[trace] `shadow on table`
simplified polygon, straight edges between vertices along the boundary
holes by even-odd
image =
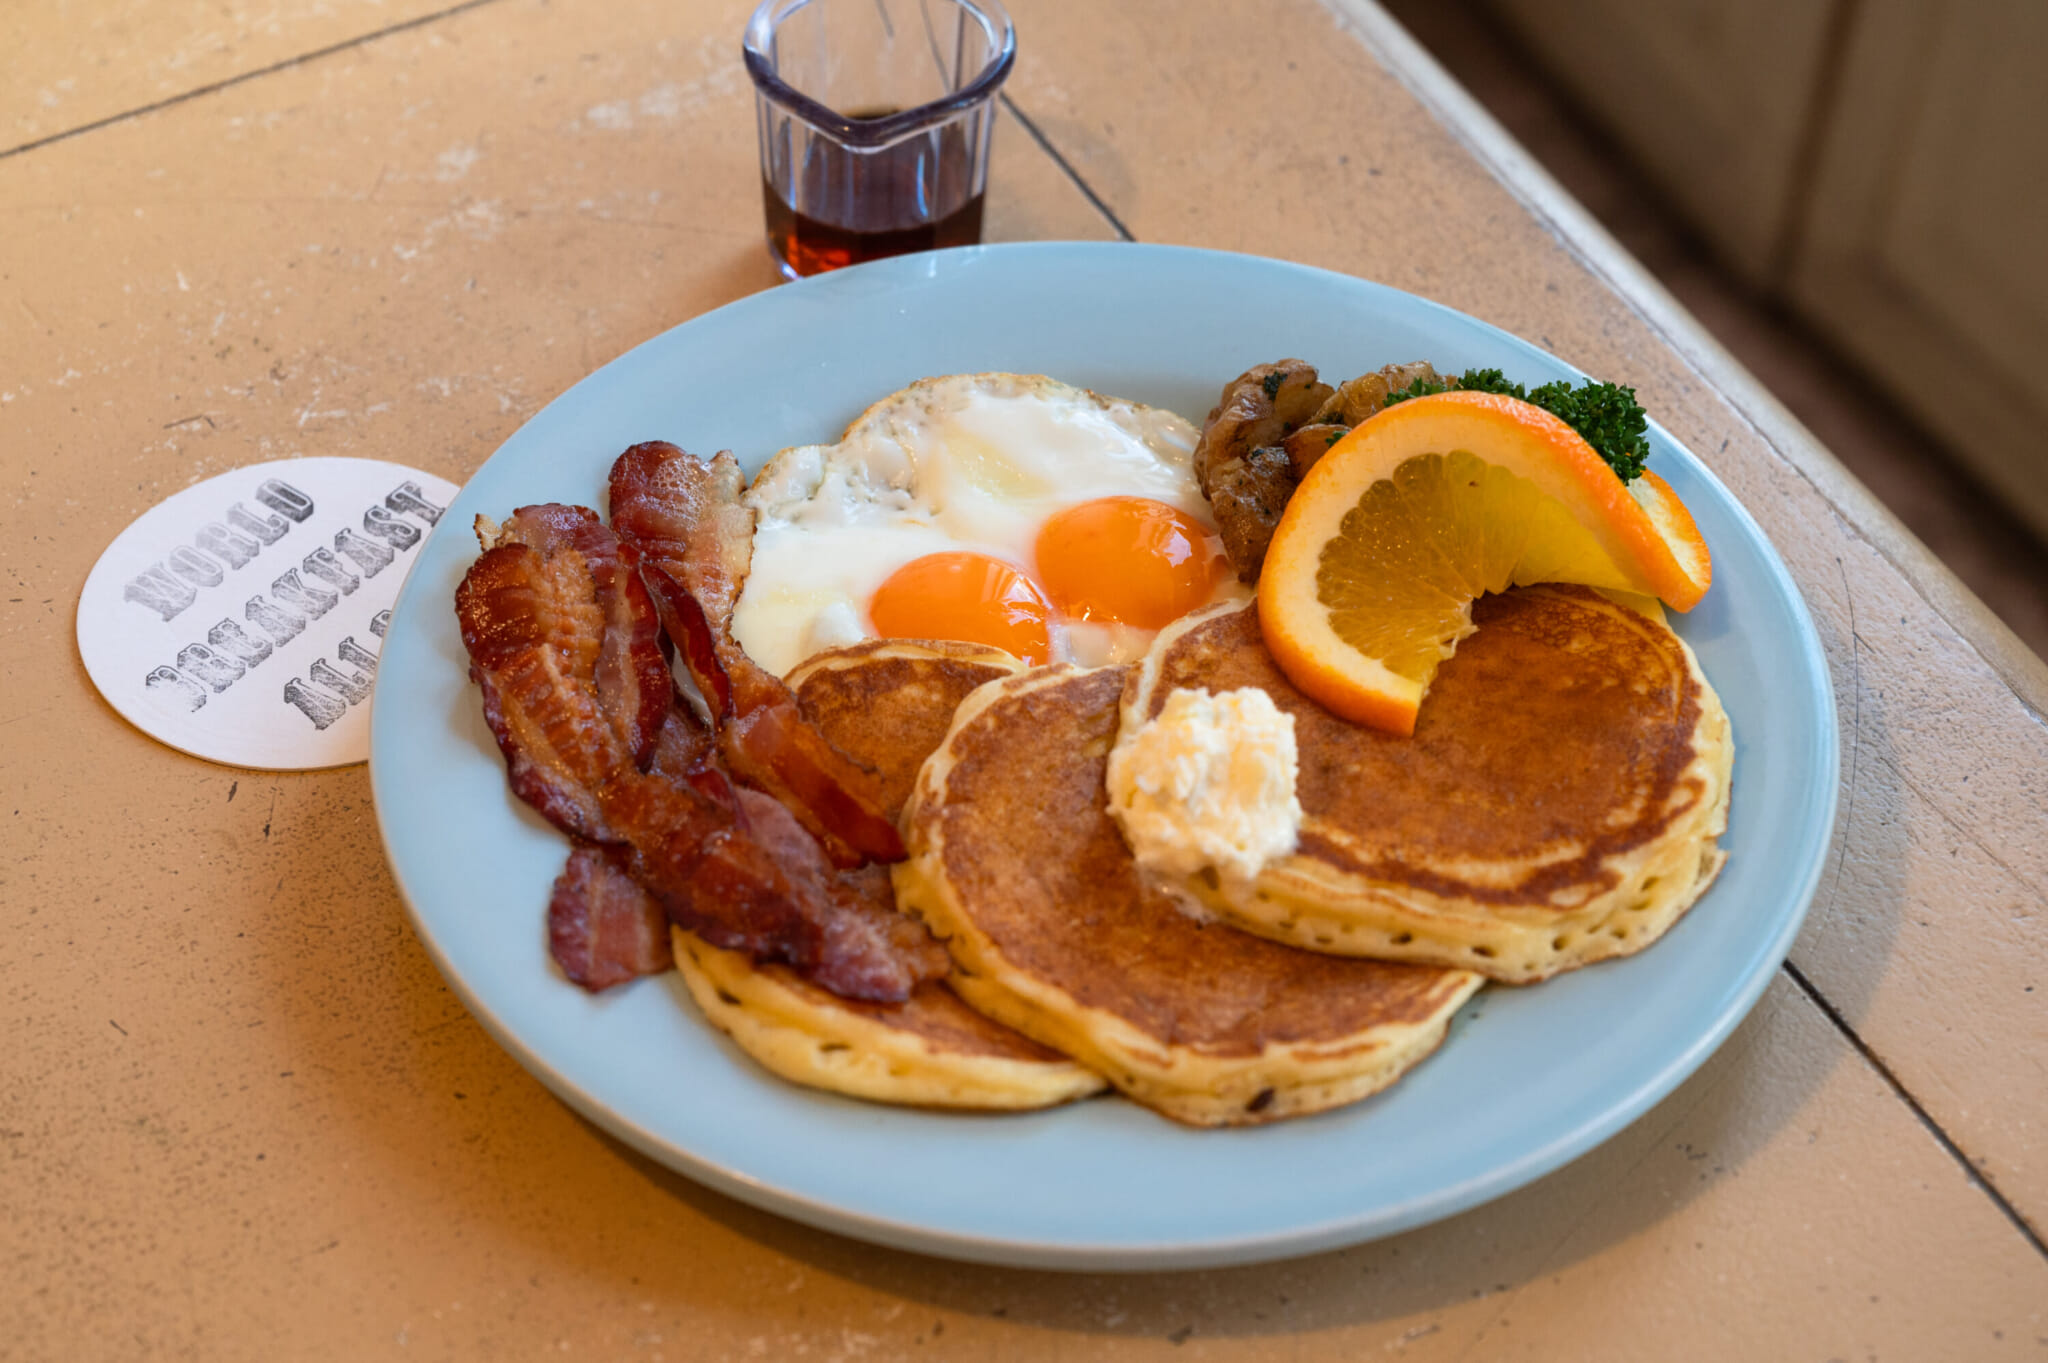
[[[1722,1229],[1711,1214],[1697,1218],[1696,1239],[1671,1233],[1669,1224],[1780,1138],[1850,1050],[1781,970],[1752,1014],[1698,1073],[1624,1132],[1565,1168],[1501,1199],[1425,1228],[1346,1250],[1248,1267],[1165,1273],[1079,1274],[955,1263],[814,1230],[709,1190],[589,1128],[651,1183],[734,1232],[825,1274],[944,1311],[1003,1318],[1054,1330],[1162,1338],[1243,1337],[1400,1321],[1402,1343],[1443,1328],[1484,1330],[1505,1316],[1518,1292],[1602,1256],[1697,1250]],[[1879,697],[1863,694],[1851,640],[1828,639],[1844,729],[1843,777],[1864,787],[1839,810],[1834,847],[1800,948],[1811,952],[1821,939],[1854,936],[1854,970],[1830,971],[1830,1002],[1852,1019],[1860,1014],[1891,952],[1905,905],[1897,846],[1896,785]],[[1810,1131],[1804,1146],[1776,1160],[1826,1162]],[[1434,1321],[1456,1309],[1455,1327]]]
[[[286,972],[277,996],[290,1002],[272,1022],[291,1029],[293,1051],[324,1058],[317,1102],[325,1123],[346,1122],[348,1148],[376,1154],[372,1184],[426,1202],[468,1242],[503,1241],[504,1286],[522,1301],[553,1293],[555,1281],[601,1282],[660,1303],[682,1323],[717,1305],[758,1296],[766,1266],[782,1260],[854,1291],[813,1290],[805,1329],[874,1328],[864,1293],[928,1308],[940,1319],[1002,1321],[1073,1335],[1155,1339],[1240,1338],[1384,1325],[1391,1341],[1493,1330],[1566,1275],[1574,1302],[1741,1232],[1711,1201],[1736,1177],[1825,1181],[1837,1152],[1805,1111],[1850,1049],[1782,974],[1750,1017],[1701,1071],[1622,1134],[1557,1173],[1494,1202],[1426,1228],[1347,1250],[1245,1268],[1127,1275],[1014,1270],[950,1262],[819,1232],[712,1192],[635,1153],[558,1104],[465,1014],[401,921],[389,883],[365,887],[367,902],[385,905],[389,931],[339,934],[349,947],[324,992],[306,990],[297,952],[275,952],[255,964]],[[334,937],[324,888],[295,879],[265,910],[273,932],[321,929],[321,943]],[[657,1247],[710,1232],[697,1253],[665,1258]],[[350,860],[375,858],[368,826]],[[349,803],[368,792],[346,782]]]
[[[1795,1116],[1841,1054],[1838,1048],[1786,1045],[1788,1025],[1813,1026],[1809,1008],[1781,975],[1751,1017],[1702,1071],[1620,1136],[1562,1170],[1500,1200],[1423,1229],[1347,1250],[1249,1267],[1164,1273],[1081,1274],[963,1264],[862,1243],[756,1210],[680,1176],[592,1127],[588,1129],[651,1183],[734,1232],[823,1273],[943,1311],[1001,1318],[1055,1330],[1185,1340],[1320,1330],[1380,1321],[1410,1321],[1404,1340],[1441,1329],[1428,1318],[1483,1298],[1502,1297],[1485,1321],[1505,1310],[1514,1292],[1583,1260],[1614,1252],[1732,1174]]]
[[[1574,1301],[1642,1273],[1732,1232],[1716,1209],[1692,1207],[1744,1173],[1820,1179],[1831,1149],[1787,1135],[1849,1049],[1781,973],[1752,1015],[1697,1075],[1606,1145],[1524,1189],[1435,1225],[1351,1249],[1263,1265],[1173,1273],[1076,1274],[961,1264],[820,1232],[705,1189],[575,1118],[514,1065],[448,995],[412,934],[401,927],[339,979],[354,981],[389,1021],[377,1030],[386,1047],[337,1070],[357,1145],[388,1157],[388,1180],[452,1202],[475,1234],[484,1223],[524,1246],[514,1261],[571,1266],[591,1281],[627,1282],[688,1318],[710,1303],[758,1290],[760,1267],[749,1254],[650,1271],[646,1247],[712,1224],[770,1254],[859,1291],[810,1297],[828,1318],[861,1290],[948,1316],[1004,1321],[1073,1335],[1155,1339],[1240,1338],[1384,1325],[1392,1343],[1493,1330],[1568,1273]],[[1897,850],[1881,839],[1898,820],[1863,796],[1898,782],[1871,784],[1870,770],[1891,771],[1879,698],[1860,696],[1850,650],[1833,647],[1845,725],[1861,710],[1862,747],[1843,766],[1864,773],[1865,792],[1842,809],[1840,838],[1802,947],[1821,935],[1855,935],[1858,967],[1834,1001],[1854,1017],[1892,949],[1903,907]],[[362,1013],[305,998],[290,1018],[310,1054],[351,1054]],[[392,1106],[391,1065],[403,1068],[421,1100]],[[322,902],[311,893],[301,913],[315,919]],[[1613,1270],[1581,1271],[1605,1259]]]

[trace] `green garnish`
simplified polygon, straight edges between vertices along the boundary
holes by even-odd
[[[1471,369],[1454,378],[1436,383],[1422,378],[1386,397],[1387,407],[1402,400],[1460,389],[1499,393],[1531,403],[1559,417],[1579,433],[1626,484],[1641,474],[1648,454],[1647,419],[1632,387],[1589,380],[1575,389],[1564,380],[1545,384],[1531,390],[1508,380],[1499,369]]]
[[[1286,377],[1284,372],[1277,370],[1266,375],[1262,382],[1262,386],[1269,401],[1275,399]]]

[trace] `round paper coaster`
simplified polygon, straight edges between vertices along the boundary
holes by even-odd
[[[418,551],[458,488],[445,480],[399,464],[354,458],[317,457],[253,464],[184,489],[141,515],[103,552],[82,590],[76,623],[80,653],[95,686],[118,712],[153,738],[203,759],[259,769],[305,770],[367,760],[370,697],[389,610]]]

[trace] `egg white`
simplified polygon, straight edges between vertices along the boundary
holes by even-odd
[[[856,419],[838,443],[782,450],[757,476],[744,498],[757,514],[752,566],[732,619],[736,639],[757,662],[781,675],[820,650],[875,636],[866,604],[892,572],[923,555],[960,549],[985,554],[1033,575],[1035,538],[1046,519],[1066,507],[1108,496],[1133,495],[1173,505],[1213,532],[1215,524],[1190,467],[1198,430],[1174,413],[1072,387],[1043,376],[990,373],[925,379],[881,400]],[[1143,652],[1152,632],[1124,626],[1055,621],[1053,654],[1088,665],[1127,660]],[[1218,597],[1246,594],[1233,578],[1218,589]]]

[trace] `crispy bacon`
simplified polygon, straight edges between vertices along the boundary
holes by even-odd
[[[703,607],[669,572],[650,563],[643,570],[679,653],[711,710],[722,756],[736,777],[779,798],[822,843],[836,866],[851,867],[868,860],[900,860],[904,852],[876,776],[835,748],[800,712],[788,687],[752,662],[736,645],[722,647]],[[735,670],[752,681],[743,687],[733,681]],[[740,695],[752,696],[753,708],[741,709]]]
[[[782,699],[735,717],[721,732],[722,747],[732,771],[776,796],[813,831],[837,866],[852,866],[868,860],[884,862],[902,860],[906,854],[876,774],[854,763],[802,716],[793,696],[784,689]]]
[[[524,542],[502,542],[484,552],[456,590],[456,607],[464,642],[472,660],[471,675],[483,692],[485,718],[506,760],[510,785],[517,795],[562,830],[598,843],[618,840],[599,807],[597,790],[610,773],[632,761],[615,731],[601,713],[595,699],[596,660],[602,646],[604,620],[581,556],[550,558]]]
[[[594,993],[641,976],[660,973],[674,966],[668,918],[661,905],[628,875],[616,851],[578,842],[553,887],[547,918],[551,955],[571,981]]]
[[[692,708],[678,700],[673,706],[658,737],[648,770],[673,781],[689,783],[697,776],[708,772],[723,781],[723,774],[716,769],[715,743],[709,729]],[[720,799],[713,790],[703,792],[729,809],[734,802],[728,797]]]
[[[594,675],[599,705],[633,755],[636,765],[645,768],[672,704],[676,688],[661,650],[661,629],[639,573],[639,551],[620,542],[588,507],[548,504],[518,508],[500,530],[500,539],[524,543],[548,555],[568,548],[583,556],[606,621]]]
[[[744,951],[756,960],[783,961],[830,991],[852,998],[900,1002],[922,980],[940,977],[947,969],[944,952],[920,925],[895,911],[892,897],[877,903],[861,872],[838,872],[815,840],[777,799],[747,788],[734,791],[734,812],[716,807],[692,788],[636,773],[605,788],[606,815],[630,837],[623,849],[625,867],[665,910],[669,920],[726,949]]]
[[[668,568],[652,562],[644,562],[641,574],[656,604],[664,630],[672,642],[716,722],[733,715],[736,710],[731,675],[721,656],[721,630],[712,624],[702,604]]]
[[[750,567],[755,513],[740,501],[745,479],[732,453],[723,450],[707,462],[663,440],[630,446],[614,463],[609,482],[611,524],[619,539],[637,546],[650,561],[668,570],[699,601],[724,632]]]
[[[944,957],[921,929],[834,872],[818,842],[772,797],[733,788],[718,764],[712,734],[668,689],[668,710],[650,726],[641,707],[647,680],[631,662],[654,617],[652,603],[631,573],[633,551],[605,544],[610,532],[581,508],[526,508],[498,531],[456,592],[462,632],[514,790],[564,831],[605,847],[601,859],[624,869],[672,922],[761,960],[784,961],[835,993],[878,1001],[901,1001],[919,981],[944,973]],[[578,982],[625,978],[646,963],[644,913],[635,921],[628,896],[614,892],[598,862],[587,857],[567,870],[550,911],[552,941],[559,925],[558,959]]]
[[[787,686],[748,657],[731,634],[731,615],[751,562],[752,512],[740,502],[740,470],[728,451],[706,462],[665,441],[633,445],[615,462],[610,479],[611,516],[620,536],[642,553],[642,573],[666,630],[710,709],[722,756],[736,777],[780,799],[840,866],[903,859],[904,850],[876,775],[840,751],[802,717]]]
[[[813,919],[820,934],[819,958],[831,962],[830,973],[815,976],[826,988],[851,997],[904,997],[920,980],[942,977],[948,970],[948,954],[921,924],[897,911],[888,869],[875,864],[847,871],[833,867],[818,842],[781,801],[756,791],[743,789],[737,793],[749,833],[801,887],[800,900],[829,895],[836,911]]]

